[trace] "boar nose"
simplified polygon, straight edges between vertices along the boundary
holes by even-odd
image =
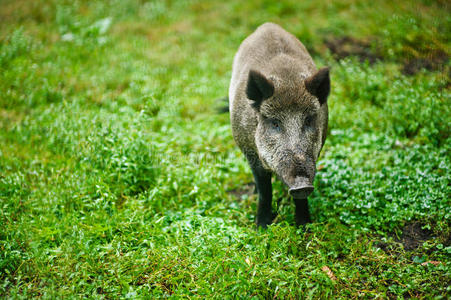
[[[289,192],[289,193],[293,198],[298,199],[305,199],[313,192],[314,188],[313,186],[307,178],[297,177],[293,186],[290,187]]]
[[[305,199],[313,192],[314,188],[312,185],[301,186],[303,187],[290,188],[289,191],[290,194],[293,198],[298,199]]]

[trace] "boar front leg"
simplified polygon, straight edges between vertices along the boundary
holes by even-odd
[[[265,228],[272,222],[276,215],[272,212],[272,192],[271,173],[265,170],[261,167],[255,166],[253,167],[251,166],[255,181],[259,199],[258,200],[257,216],[256,221],[258,227]]]
[[[295,219],[296,223],[298,226],[306,224],[311,222],[308,206],[308,202],[307,198],[303,199],[294,199],[296,208],[295,215]]]

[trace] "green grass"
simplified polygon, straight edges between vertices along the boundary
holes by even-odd
[[[2,1],[0,15],[0,293],[4,298],[63,298],[70,297],[137,298],[153,297],[248,298],[445,298],[451,294],[451,210],[450,64],[449,60],[451,16],[447,1],[381,2],[376,5],[369,1],[148,1]],[[274,205],[279,213],[276,222],[265,231],[255,230],[256,196],[246,190],[253,178],[244,158],[232,140],[228,114],[217,114],[218,99],[227,94],[233,56],[242,40],[266,20],[276,22],[299,37],[310,50],[318,66],[331,65],[330,127],[310,202],[313,223],[303,228],[295,228],[293,204],[281,182],[274,182]],[[345,36],[364,41],[379,60],[373,65],[352,55],[337,62],[324,41]],[[408,77],[402,69],[409,62],[430,59],[433,64]],[[335,277],[329,277],[322,267],[327,266]],[[416,228],[416,235],[409,234],[409,228]]]

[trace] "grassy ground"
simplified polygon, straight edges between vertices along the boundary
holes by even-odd
[[[157,297],[228,298],[243,297],[266,298],[341,298],[448,297],[451,293],[451,215],[450,54],[451,13],[447,1],[360,1],[352,0],[326,1],[20,1],[0,1],[0,296],[9,298],[24,297],[64,298],[68,296],[116,298]],[[274,206],[280,212],[275,224],[262,233],[255,230],[256,197],[252,192],[252,176],[244,158],[233,142],[227,114],[217,114],[217,99],[227,94],[233,56],[241,41],[261,23],[275,21],[300,38],[310,50],[318,66],[331,65],[330,128],[310,201],[313,223],[300,230],[294,226],[293,205],[281,183],[274,182]]]

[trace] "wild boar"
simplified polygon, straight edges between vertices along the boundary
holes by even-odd
[[[266,228],[276,216],[272,211],[272,186],[271,177],[273,173],[288,186],[290,195],[294,198],[296,207],[295,220],[298,225],[310,222],[307,198],[314,188],[313,183],[316,171],[316,162],[325,141],[328,122],[328,109],[327,100],[330,90],[329,69],[325,67],[318,70],[304,45],[294,36],[276,24],[265,23],[242,42],[234,58],[232,76],[229,91],[229,106],[233,137],[239,147],[247,159],[254,177],[258,194],[257,226]]]

